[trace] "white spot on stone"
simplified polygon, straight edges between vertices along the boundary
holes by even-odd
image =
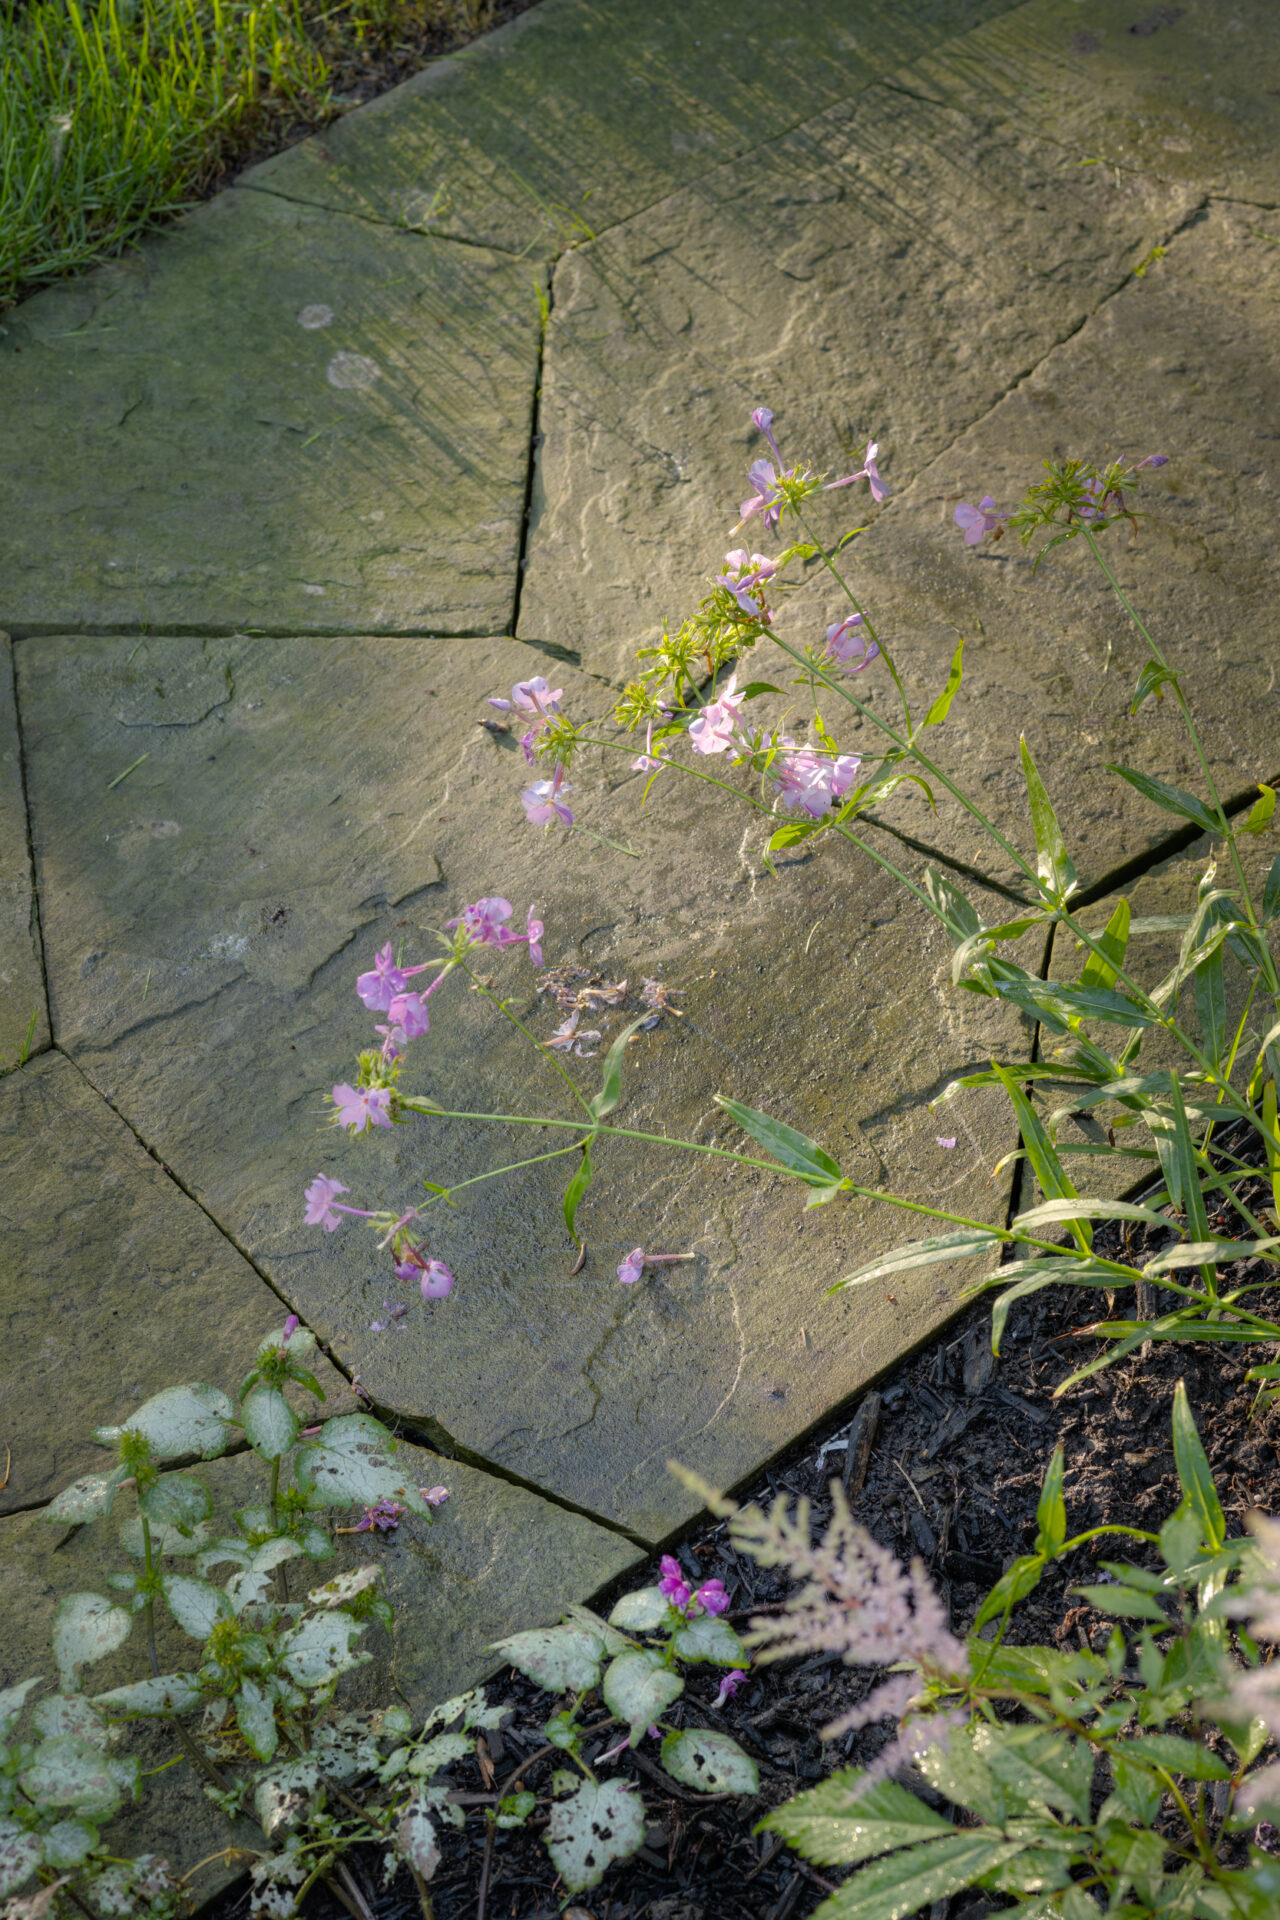
[[[323,586],[319,585],[304,583],[302,589],[304,593],[315,596],[323,596],[327,590]]]
[[[1188,138],[1174,136],[1165,138],[1162,142],[1163,149],[1172,152],[1192,152],[1192,143]]]
[[[327,368],[327,379],[333,387],[343,389],[369,389],[381,377],[382,371],[377,362],[366,356],[340,351],[333,356]]]
[[[178,822],[170,820],[156,820],[151,823],[151,831],[152,837],[159,838],[171,837],[180,833],[181,829]]]
[[[307,330],[318,330],[328,327],[334,319],[333,309],[323,304],[310,304],[302,308],[297,315],[298,325]]]
[[[214,938],[205,957],[214,959],[227,960],[238,958],[248,949],[248,937],[226,934]]]

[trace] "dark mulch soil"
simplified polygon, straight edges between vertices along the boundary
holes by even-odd
[[[1072,1534],[1109,1521],[1155,1531],[1180,1500],[1170,1435],[1170,1404],[1177,1379],[1184,1379],[1232,1532],[1239,1532],[1250,1508],[1280,1511],[1280,1411],[1252,1416],[1245,1368],[1276,1356],[1272,1347],[1170,1343],[1139,1351],[1054,1399],[1053,1387],[1102,1348],[1080,1325],[1105,1311],[1105,1296],[1053,1287],[1015,1308],[998,1363],[991,1356],[989,1308],[980,1301],[882,1381],[874,1442],[853,1506],[858,1520],[904,1557],[921,1554],[947,1599],[957,1632],[969,1627],[985,1592],[1011,1560],[1033,1546],[1039,1489],[1056,1443],[1065,1446],[1068,1523]],[[833,1752],[817,1735],[881,1676],[843,1668],[834,1654],[762,1668],[719,1716],[710,1709],[718,1677],[699,1667],[670,1718],[730,1730],[760,1764],[760,1798],[708,1801],[667,1780],[649,1753],[624,1754],[615,1771],[633,1777],[650,1813],[645,1848],[574,1905],[593,1920],[797,1920],[813,1911],[843,1874],[819,1874],[752,1827],[765,1812],[840,1765],[868,1761],[886,1735],[879,1728],[851,1734]],[[1096,1558],[1145,1556],[1105,1540],[1053,1569],[1014,1614],[1010,1636],[1017,1641],[1102,1647],[1112,1624],[1069,1591],[1090,1578]],[[542,1810],[524,1830],[497,1832],[488,1871],[485,1920],[553,1920],[563,1901],[541,1842]],[[502,1733],[488,1736],[494,1781],[473,1764],[453,1770],[460,1790],[481,1795],[543,1749],[548,1697],[513,1673],[488,1691],[513,1707]],[[781,1602],[788,1587],[782,1572],[764,1572],[729,1549],[722,1524],[697,1529],[676,1551],[691,1574],[721,1577],[733,1593],[732,1621]],[[819,1525],[830,1516],[829,1482],[846,1469],[847,1409],[840,1424],[762,1477],[747,1497],[807,1496]],[[432,1892],[437,1920],[477,1920],[486,1846],[483,1823],[473,1818],[465,1833],[451,1834]],[[377,1920],[410,1920],[422,1911],[407,1875],[382,1890],[373,1859],[360,1868]],[[522,1772],[521,1785],[544,1790],[561,1756],[549,1752]],[[949,1920],[976,1920],[989,1909],[984,1898],[964,1895],[952,1903]],[[312,1910],[324,1920],[340,1920],[342,1910],[320,1894]],[[1113,1258],[1143,1254],[1142,1241],[1106,1246]],[[619,1737],[612,1727],[587,1744],[588,1758]],[[1262,1296],[1255,1310],[1276,1313],[1280,1298]],[[656,1566],[624,1583],[636,1587],[657,1576]],[[601,1705],[586,1720],[607,1718]]]

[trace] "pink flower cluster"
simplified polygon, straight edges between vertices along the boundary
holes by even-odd
[[[538,676],[513,686],[511,700],[500,697],[490,697],[487,702],[491,707],[504,712],[516,711],[534,717],[533,724],[521,737],[521,744],[527,761],[533,765],[536,736],[551,716],[559,713],[563,689],[552,689],[544,677]]]
[[[752,422],[765,437],[772,457],[754,461],[747,472],[751,495],[740,507],[740,526],[762,511],[767,525],[775,528],[780,520],[785,491],[780,482],[788,480],[797,481],[802,477],[799,468],[786,469],[773,430],[773,413],[767,407],[753,409]],[[888,497],[889,490],[878,470],[877,461],[879,446],[877,442],[868,441],[859,470],[826,484],[822,491],[838,489],[866,479],[875,503],[880,504]]]
[[[741,611],[765,624],[769,623],[771,617],[758,590],[775,576],[778,570],[776,563],[759,553],[748,554],[744,548],[729,551],[725,557],[725,571],[715,578],[715,584],[725,589],[736,601]]]
[[[779,806],[804,813],[817,820],[836,802],[842,800],[853,786],[861,761],[857,755],[836,755],[810,746],[798,747],[786,737],[782,744],[786,751],[779,753],[775,762],[775,792]]]
[[[711,1579],[695,1589],[678,1561],[672,1555],[664,1555],[661,1560],[662,1577],[658,1583],[660,1591],[676,1611],[693,1617],[703,1613],[713,1616],[726,1612],[730,1604],[730,1598],[721,1579]]]

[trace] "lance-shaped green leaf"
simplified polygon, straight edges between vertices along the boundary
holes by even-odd
[[[767,844],[767,850],[771,852],[797,844],[823,829],[829,823],[820,821],[796,821],[788,822],[775,831]]]
[[[1129,900],[1122,896],[1118,901],[1103,931],[1097,937],[1097,950],[1089,950],[1080,976],[1079,985],[1087,989],[1109,989],[1114,986],[1118,971],[1123,965],[1130,933],[1131,917]]]
[[[829,1293],[916,1268],[953,1260],[971,1257],[1000,1245],[1005,1236],[996,1230],[970,1226],[949,1233],[932,1236],[904,1245],[845,1276],[828,1289]]]
[[[1280,854],[1277,854],[1269,870],[1264,887],[1262,909],[1262,916],[1264,924],[1280,916]]]
[[[974,1636],[988,1620],[1000,1617],[1034,1590],[1042,1577],[1047,1561],[1041,1553],[1017,1558],[1005,1571],[984,1599],[974,1619],[972,1632]],[[975,1643],[975,1655],[980,1658],[985,1649],[983,1643]]]
[[[326,1423],[316,1440],[299,1448],[295,1461],[295,1477],[299,1486],[309,1495],[311,1505],[331,1507],[372,1506],[384,1498],[397,1502],[430,1521],[433,1511],[408,1473],[397,1461],[397,1443],[378,1421],[364,1413],[339,1417]]]
[[[648,1727],[684,1690],[684,1680],[664,1664],[660,1653],[648,1650],[638,1650],[617,1656],[605,1671],[602,1688],[603,1696],[612,1713],[627,1724],[632,1747],[638,1746]]]
[[[99,1594],[81,1592],[65,1596],[55,1613],[52,1637],[53,1652],[64,1690],[70,1692],[78,1689],[82,1670],[113,1652],[128,1638],[132,1625],[132,1614]]]
[[[1175,1391],[1172,1415],[1172,1427],[1175,1462],[1180,1483],[1203,1528],[1205,1542],[1214,1549],[1220,1549],[1226,1537],[1225,1520],[1214,1482],[1211,1468],[1192,1415],[1184,1381],[1179,1381]]]
[[[833,1865],[852,1864],[951,1833],[950,1823],[902,1786],[890,1781],[878,1781],[866,1787],[861,1769],[842,1769],[809,1791],[802,1792],[770,1813],[760,1824],[762,1828],[782,1835],[804,1858]]]
[[[615,1779],[601,1784],[583,1780],[571,1796],[554,1801],[546,1830],[546,1845],[552,1862],[569,1892],[583,1892],[599,1884],[610,1864],[633,1854],[645,1840],[645,1811],[640,1795],[629,1790],[629,1784]]]
[[[964,640],[962,636],[953,655],[946,685],[925,716],[923,726],[937,725],[945,721],[952,701],[962,682]]]
[[[593,1170],[589,1140],[582,1145],[580,1162],[572,1176],[564,1194],[562,1209],[567,1230],[571,1238],[576,1242],[576,1216],[578,1208],[593,1179]]]
[[[603,1061],[601,1089],[589,1103],[591,1113],[597,1121],[602,1121],[617,1107],[622,1097],[622,1069],[625,1050],[631,1039],[651,1016],[646,1012],[635,1019],[622,1029],[610,1046]]]
[[[1105,988],[1077,986],[1039,979],[1019,972],[1011,975],[993,975],[993,983],[996,993],[1062,1029],[1073,1019],[1096,1020],[1131,1028],[1142,1028],[1155,1024],[1158,1016],[1143,1009],[1130,996]]]
[[[1066,1513],[1063,1495],[1064,1452],[1060,1443],[1055,1449],[1043,1485],[1037,1509],[1037,1551],[1048,1558],[1056,1556],[1066,1538]]]
[[[1211,1239],[1198,1242],[1184,1242],[1165,1250],[1143,1264],[1144,1275],[1155,1275],[1208,1264],[1218,1265],[1232,1263],[1238,1260],[1260,1257],[1280,1247],[1280,1235],[1256,1240]]]
[[[1136,714],[1145,702],[1154,695],[1159,700],[1163,699],[1163,687],[1167,684],[1177,684],[1177,676],[1154,657],[1147,660],[1142,669],[1137,682],[1129,711],[1131,716]]]
[[[1078,1594],[1098,1610],[1109,1617],[1141,1619],[1159,1623],[1163,1628],[1169,1624],[1168,1616],[1150,1594],[1120,1583],[1101,1585],[1083,1585],[1069,1589],[1074,1594]]]
[[[943,923],[953,941],[958,944],[981,932],[980,919],[971,902],[949,878],[936,868],[926,867],[923,877],[923,888],[936,915]]]
[[[1024,735],[1020,739],[1020,750],[1037,849],[1037,872],[1042,882],[1058,900],[1064,898],[1076,883],[1075,869],[1067,854],[1064,841],[1051,801],[1040,777]]]
[[[600,1635],[575,1622],[551,1628],[533,1629],[491,1644],[490,1648],[545,1690],[553,1693],[585,1691],[598,1683],[605,1650]]]
[[[666,1734],[661,1749],[662,1766],[673,1779],[704,1793],[755,1794],[760,1789],[757,1765],[730,1736],[712,1731],[690,1730]]]
[[[1221,822],[1203,803],[1185,791],[1137,770],[1110,764],[1107,770],[1122,778],[1141,795],[1163,809],[1193,822],[1204,832],[1219,834],[1223,831]]]
[[[1259,796],[1242,825],[1241,830],[1252,834],[1258,834],[1264,831],[1271,819],[1276,807],[1276,790],[1262,781],[1258,782]]]
[[[1076,1198],[1076,1191],[1065,1171],[1040,1118],[1012,1071],[994,1062],[993,1067],[1015,1109],[1025,1149],[1042,1192],[1048,1200]],[[1084,1252],[1088,1250],[1088,1227],[1081,1223],[1072,1228]]]
[[[748,1134],[769,1151],[789,1170],[811,1185],[824,1188],[842,1183],[843,1177],[840,1168],[827,1152],[809,1137],[785,1124],[726,1096],[717,1094],[712,1097]]]
[[[1072,1218],[1136,1220],[1166,1228],[1172,1225],[1167,1215],[1136,1203],[1073,1195],[1069,1200],[1054,1200],[1032,1208],[1016,1216],[1012,1223],[1012,1232],[1037,1232],[1042,1228],[1063,1223]]]
[[[242,1415],[246,1437],[253,1449],[266,1459],[276,1459],[287,1453],[293,1445],[300,1428],[300,1422],[284,1395],[278,1388],[259,1385],[250,1391],[243,1404]]]
[[[122,1424],[94,1429],[93,1436],[101,1445],[113,1445],[124,1431],[139,1432],[148,1440],[154,1460],[165,1461],[190,1456],[211,1459],[225,1452],[229,1427],[234,1418],[234,1406],[226,1394],[211,1386],[198,1383],[169,1388],[147,1400]]]

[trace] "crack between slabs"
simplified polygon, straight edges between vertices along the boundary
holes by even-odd
[[[397,629],[362,626],[328,629],[287,627],[247,629],[233,626],[172,624],[160,626],[153,622],[143,626],[124,624],[47,624],[9,629],[15,646],[54,638],[117,639],[145,638],[235,640],[360,640],[365,639],[445,642],[485,642],[503,639],[524,646],[580,669],[580,655],[573,649],[537,638],[518,638],[513,633],[492,629],[456,632],[410,628]]]
[[[411,1428],[424,1436],[433,1450],[538,1495],[549,1504],[590,1521],[603,1530],[646,1548],[648,1544],[618,1523],[528,1481],[459,1445],[435,1420],[412,1421],[390,1409],[381,1409],[375,1399],[372,1406],[408,1434]],[[66,1059],[83,1082],[123,1124],[146,1154],[248,1265],[289,1314],[297,1310],[234,1233],[221,1222],[121,1110],[64,1048],[55,1045],[54,1050]],[[317,1334],[320,1349],[338,1374],[350,1385],[354,1374]]]
[[[25,838],[25,847],[31,892],[29,925],[39,971],[47,1037],[35,1048],[26,1052],[9,1071],[13,1071],[53,1048],[53,1026],[37,876],[36,857],[27,779],[27,755],[15,665],[10,652],[9,668],[18,754],[18,774]],[[37,1006],[37,1028],[40,1010]]]
[[[530,248],[517,251],[496,241],[478,240],[456,233],[414,226],[380,217],[353,207],[335,206],[325,202],[303,199],[274,188],[236,179],[227,190],[251,193],[291,206],[321,214],[356,220],[364,224],[431,243],[438,242],[466,247],[478,251],[496,253],[513,260],[528,258]]]
[[[542,388],[549,334],[549,323],[555,300],[554,281],[558,258],[549,265],[545,296],[540,299],[540,333],[529,419],[528,454],[516,564],[511,629],[513,635],[518,634],[524,577],[528,565],[532,507],[539,449],[541,444],[540,423]],[[580,656],[575,654],[572,663],[568,660],[569,650],[557,650],[573,665],[580,664]]]

